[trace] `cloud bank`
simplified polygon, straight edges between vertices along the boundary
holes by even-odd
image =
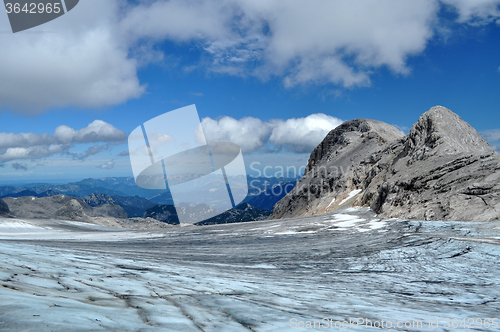
[[[320,113],[301,118],[284,119],[275,119],[267,121],[251,117],[246,117],[238,120],[231,117],[225,116],[219,119],[204,118],[201,123],[207,141],[223,141],[232,142],[239,145],[244,153],[260,152],[271,153],[282,151],[298,153],[308,153],[320,143],[329,131],[340,125],[343,121],[337,118]],[[42,134],[32,133],[0,133],[0,164],[14,160],[41,159],[58,154],[69,156],[76,160],[84,160],[103,151],[109,151],[112,145],[125,144],[127,139],[127,134],[112,125],[101,120],[95,120],[86,127],[78,130],[65,125],[58,126],[52,135],[46,133]],[[82,152],[75,152],[71,150],[79,144],[102,143],[92,145]],[[103,169],[110,169],[114,167],[114,161],[97,167]],[[159,135],[155,140],[170,141],[170,135]],[[128,149],[119,153],[119,157],[128,157]]]
[[[95,120],[86,127],[79,130],[63,125],[56,128],[53,136],[46,133],[41,135],[34,133],[0,133],[0,163],[14,160],[29,159],[39,159],[49,157],[56,154],[65,153],[82,160],[103,150],[107,150],[110,144],[115,144],[124,143],[127,137],[126,133],[103,121],[99,120]],[[98,143],[109,143],[104,145],[95,145],[91,147],[83,154],[74,153],[69,151],[77,144]]]
[[[500,18],[499,0],[425,0],[413,1],[391,0],[365,1],[361,0],[343,1],[315,0],[313,6],[310,1],[252,0],[142,0],[131,2],[115,0],[85,0],[66,15],[32,30],[15,34],[3,34],[0,43],[0,108],[26,113],[38,113],[54,107],[99,107],[119,104],[142,95],[146,89],[146,83],[140,83],[137,74],[140,67],[160,60],[166,56],[157,46],[167,40],[202,49],[202,58],[193,61],[189,66],[229,75],[255,76],[263,78],[279,77],[287,88],[308,84],[332,84],[347,88],[371,85],[370,77],[375,70],[384,67],[397,74],[406,74],[411,70],[407,65],[407,58],[421,54],[439,25],[438,12],[445,7],[457,12],[457,24],[485,25]],[[8,31],[10,27],[6,15],[0,15],[0,29]]]
[[[303,118],[296,118],[285,120],[278,119],[274,120],[266,121],[251,117],[246,117],[239,120],[226,116],[216,120],[207,117],[202,120],[202,126],[207,141],[228,141],[239,145],[244,153],[249,153],[257,151],[270,152],[275,152],[284,150],[299,153],[310,152],[322,141],[329,131],[340,125],[343,121],[337,118],[323,114],[313,114]]]

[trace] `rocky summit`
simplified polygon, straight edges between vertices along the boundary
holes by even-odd
[[[271,219],[275,219],[314,215],[356,206],[367,206],[383,217],[426,220],[490,221],[500,219],[500,157],[480,136],[475,129],[450,110],[441,106],[436,106],[423,114],[406,135],[391,125],[376,120],[358,119],[346,122],[331,131],[311,154],[305,174],[293,190],[274,206]]]

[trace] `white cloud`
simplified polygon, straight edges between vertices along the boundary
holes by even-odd
[[[218,120],[214,120],[207,117],[202,120],[203,129],[207,141],[228,141],[239,145],[244,153],[250,153],[258,150],[269,151],[278,151],[282,149],[298,153],[306,152],[310,152],[322,141],[329,131],[342,123],[340,119],[323,114],[312,114],[307,117],[295,119],[263,121],[259,119],[251,117],[247,117],[237,120],[231,117],[224,117]]]
[[[284,121],[280,120],[276,121],[276,124],[268,141],[278,147],[283,147],[293,152],[302,153],[311,152],[325,137],[330,131],[342,123],[343,121],[337,118],[322,114],[312,114],[305,118],[291,119]]]
[[[68,151],[76,144],[82,144],[95,142],[116,143],[123,143],[126,139],[126,133],[101,120],[95,120],[83,129],[77,130],[67,126],[61,126],[57,127],[53,135],[45,134],[41,135],[34,133],[22,133],[18,134],[10,133],[0,133],[0,163],[13,160],[46,158],[59,153],[68,153],[79,159],[84,159],[101,151],[109,148],[108,144],[99,146],[97,145],[90,147],[84,154],[72,153]]]
[[[72,147],[68,145],[53,144],[51,145],[39,145],[25,148],[23,147],[7,148],[0,156],[0,162],[4,162],[13,160],[30,159],[37,159],[44,158],[60,153],[62,153],[67,151]]]
[[[164,133],[159,133],[153,132],[147,134],[150,147],[156,147],[161,146],[167,143],[175,141],[173,137],[169,135]]]
[[[95,120],[87,126],[87,127],[77,131],[67,126],[63,125],[56,128],[54,136],[59,142],[66,143],[80,143],[103,142],[116,142],[125,141],[127,136],[124,132],[101,120]]]
[[[267,38],[267,43],[264,55],[267,64],[277,69],[273,73],[285,75],[285,85],[292,85],[310,82],[330,82],[349,87],[369,84],[369,73],[371,69],[385,65],[399,74],[408,72],[405,62],[408,56],[420,53],[433,33],[431,23],[436,12],[436,1],[378,1],[374,2],[358,1],[316,1],[313,6],[309,2],[255,1],[245,1],[246,13],[255,20],[263,22],[269,26],[270,34]],[[272,71],[268,66],[267,71]]]
[[[247,117],[237,120],[231,117],[225,116],[218,120],[214,120],[208,117],[204,118],[202,122],[203,131],[208,142],[215,141],[225,141],[234,143],[240,146],[243,152],[251,152],[255,151],[263,146],[272,132],[271,124],[256,118],[251,117]]]
[[[290,87],[305,84],[332,84],[344,87],[366,86],[371,84],[370,77],[377,68],[386,67],[398,74],[408,74],[407,58],[421,54],[439,26],[437,15],[440,3],[446,3],[459,12],[459,22],[472,24],[487,23],[499,17],[498,0],[425,0],[413,1],[391,0],[365,1],[361,0],[341,1],[319,0],[314,1],[250,0],[144,0],[136,2],[127,2],[115,0],[83,0],[68,14],[34,29],[16,34],[3,34],[0,43],[0,107],[27,113],[36,113],[54,107],[74,106],[83,107],[98,107],[118,104],[142,95],[147,87],[140,83],[137,74],[139,67],[169,56],[161,53],[156,46],[167,40],[179,43],[195,43],[204,54],[199,59],[186,64],[186,69],[205,66],[206,70],[231,75],[252,75],[264,78],[276,76],[282,79],[285,86]],[[8,15],[0,15],[0,30],[9,31]]]
[[[227,26],[235,13],[231,10],[230,6],[225,5],[223,1],[195,1],[173,0],[171,1],[147,1],[134,7],[130,6],[124,18],[119,24],[120,29],[126,37],[132,43],[142,39],[151,39],[159,41],[167,39],[178,41],[207,40],[219,40],[227,37],[231,32]]]
[[[0,148],[15,147],[28,147],[36,145],[46,145],[54,143],[55,139],[47,133],[41,135],[34,133],[22,133],[18,134],[10,133],[0,133]]]
[[[134,59],[128,59],[128,47],[118,38],[114,29],[118,12],[117,1],[88,1],[81,1],[74,10],[59,18],[35,29],[13,34],[3,34],[0,43],[0,78],[0,107],[17,110],[26,113],[37,113],[52,107],[76,106],[83,107],[97,107],[122,103],[129,99],[139,97],[143,92],[145,87],[140,85],[137,76],[137,66]],[[0,28],[5,31],[10,30],[7,15],[3,14],[0,18]],[[33,33],[33,31],[49,31],[46,33]]]
[[[440,0],[444,3],[451,6],[459,14],[457,21],[461,23],[466,23],[474,25],[483,25],[491,23],[500,17],[500,0]]]
[[[114,161],[110,161],[106,163],[101,165],[97,166],[97,168],[102,169],[113,169],[115,165]]]
[[[179,41],[195,40],[205,44],[204,49],[211,57],[210,70],[231,75],[242,75],[251,74],[263,77],[275,75],[282,76],[284,84],[289,87],[306,83],[332,83],[350,87],[370,84],[369,74],[372,69],[385,65],[397,73],[407,73],[406,60],[408,56],[420,53],[433,33],[432,23],[438,8],[435,0],[409,1],[380,0],[375,2],[357,1],[341,2],[337,1],[317,0],[312,4],[307,1],[286,2],[277,0],[211,1],[186,2],[173,0],[166,4],[157,2],[150,5],[143,5],[131,11],[131,15],[123,20],[122,25],[130,35],[145,38],[167,38]],[[140,20],[148,20],[146,24],[139,24]],[[172,17],[171,21],[164,17]]]

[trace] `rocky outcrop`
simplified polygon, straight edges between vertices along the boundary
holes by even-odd
[[[90,195],[86,195],[83,199],[87,204],[93,207],[94,207],[105,204],[113,205],[117,205],[118,204],[111,196],[104,194],[93,193]]]
[[[106,204],[93,207],[89,205],[81,199],[72,197],[65,195],[58,195],[54,196],[38,198],[33,196],[15,197],[9,197],[4,199],[12,214],[19,218],[50,219],[59,219],[79,221],[93,221],[94,218],[118,218],[120,219],[127,218],[126,212],[119,206]]]
[[[1,199],[0,200],[0,216],[3,217],[11,217],[10,209],[9,208],[7,204]]]
[[[93,194],[85,196],[83,199],[86,203],[92,207],[95,207],[97,211],[103,211],[104,214],[115,216],[116,218],[133,218],[142,217],[147,209],[156,205],[148,200],[138,196],[131,197],[123,196],[111,196],[104,194],[93,193]],[[122,209],[114,208],[109,207],[119,205]],[[125,211],[126,215],[123,217],[121,210]]]
[[[403,133],[393,126],[380,121],[365,119],[356,119],[351,121],[347,121],[328,133],[325,138],[312,152],[306,169],[306,173],[310,172],[316,165],[324,165],[335,158],[336,164],[340,166],[340,162],[346,160],[354,161],[354,158],[362,157],[362,155],[350,153],[352,151],[368,153],[366,151],[379,147],[384,144],[398,138],[404,136]],[[348,166],[349,162],[341,164]]]
[[[182,220],[184,224],[193,224],[197,220],[205,220],[219,214],[219,211],[205,204],[183,203],[177,206],[169,205],[157,205],[146,210],[142,218],[152,218],[170,224],[180,224],[180,220]]]
[[[409,219],[438,220],[488,221],[500,219],[500,158],[468,123],[464,122],[458,115],[443,107],[437,106],[424,113],[405,137],[392,126],[373,120],[357,120],[349,121],[331,131],[311,155],[305,176],[299,181],[295,189],[274,206],[272,219],[312,215],[355,206],[368,206],[381,216]]]
[[[180,224],[175,207],[172,205],[157,205],[153,207],[146,210],[142,218],[150,218],[169,224],[176,225]]]
[[[61,208],[56,211],[55,216],[57,219],[72,220],[85,220],[89,216],[85,212],[81,202],[76,199],[71,199],[65,203]]]
[[[194,224],[199,226],[206,225],[223,224],[230,223],[245,222],[263,220],[267,219],[270,215],[272,211],[270,211],[255,207],[247,203],[242,203],[234,208],[206,220]]]
[[[297,183],[293,190],[274,206],[271,219],[307,216],[331,211],[339,207],[339,202],[359,186],[361,181],[358,177],[359,170],[352,166],[360,165],[367,156],[388,145],[388,143],[403,137],[405,135],[394,127],[379,121],[364,119],[357,119],[345,122],[330,132],[319,146],[315,148],[311,154],[304,177]]]

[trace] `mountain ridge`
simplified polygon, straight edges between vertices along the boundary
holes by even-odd
[[[369,206],[380,216],[406,219],[437,220],[488,221],[500,219],[500,158],[479,135],[475,129],[450,110],[441,106],[436,106],[423,114],[406,135],[395,135],[395,127],[385,124],[380,128],[370,126],[374,120],[357,120],[349,121],[331,131],[317,149],[329,147],[328,153],[319,154],[312,152],[307,173],[298,183],[295,189],[274,206],[271,219],[276,219],[319,214],[355,206]],[[394,134],[393,140],[384,140],[380,129]],[[359,121],[368,124],[369,129],[359,125]]]

